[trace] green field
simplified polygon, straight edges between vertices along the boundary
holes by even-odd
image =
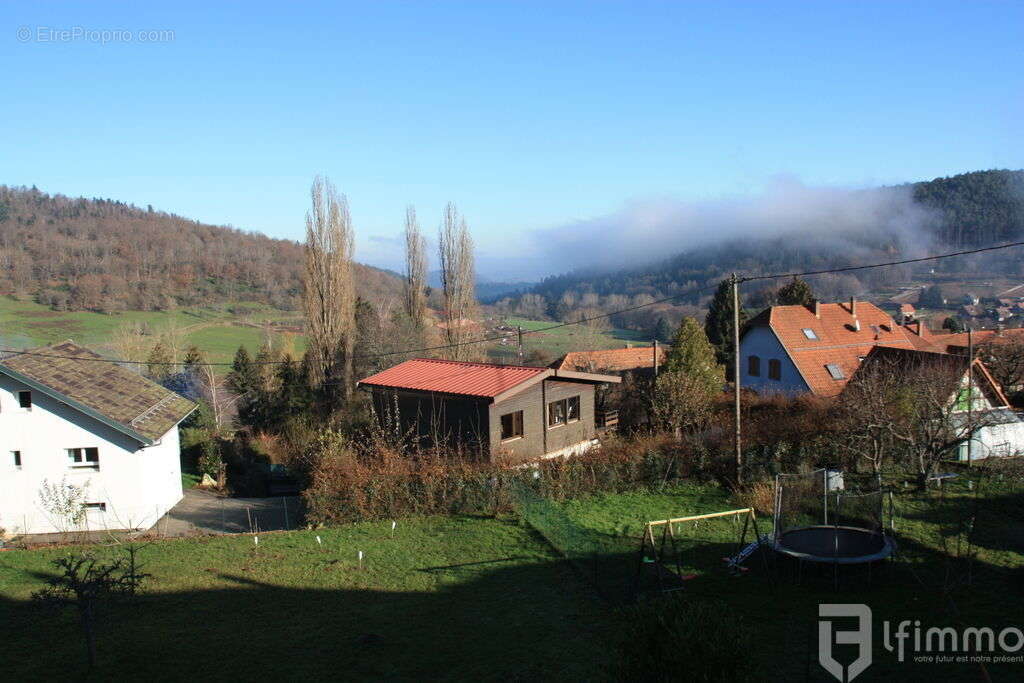
[[[153,342],[162,331],[172,327],[180,332],[184,345],[196,345],[214,362],[229,362],[240,345],[244,345],[254,354],[264,339],[262,323],[272,321],[296,321],[297,313],[279,311],[262,305],[241,303],[220,309],[186,308],[166,312],[146,311],[130,311],[108,314],[89,312],[58,312],[31,301],[0,297],[0,347],[19,349],[36,347],[70,339],[108,355],[116,355],[111,341],[120,328],[134,324],[145,326]],[[305,341],[302,335],[272,332],[272,338],[283,344],[287,343],[297,352],[304,351]]]
[[[607,680],[631,613],[623,608],[637,578],[639,536],[645,520],[730,509],[740,503],[715,486],[680,483],[658,491],[600,495],[564,502],[536,501],[522,509],[535,528],[515,520],[461,516],[400,519],[392,539],[390,522],[350,524],[342,528],[261,535],[258,549],[248,535],[157,542],[143,550],[146,571],[154,575],[135,605],[113,606],[104,615],[99,643],[100,668],[95,678],[185,679],[201,669],[204,678],[250,679],[255,677],[482,680]],[[869,576],[862,570],[843,571],[837,592],[831,572],[805,571],[799,582],[788,567],[755,556],[748,561],[749,573],[737,577],[725,572],[721,558],[736,552],[739,528],[728,519],[680,527],[680,545],[687,597],[696,600],[714,599],[754,631],[747,652],[764,680],[831,680],[817,665],[817,606],[821,603],[866,603],[874,610],[876,662],[858,680],[985,680],[977,664],[899,664],[881,645],[881,621],[921,620],[925,626],[1018,626],[1024,560],[1022,491],[1018,486],[995,487],[980,501],[974,540],[980,553],[970,569],[943,556],[954,547],[956,520],[975,500],[963,481],[939,495],[901,494],[898,503],[899,559]],[[73,613],[56,614],[29,601],[61,549],[0,552],[0,627],[6,648],[19,656],[5,659],[5,672],[14,680],[81,677],[83,653]],[[985,673],[993,680],[1019,680],[1021,665],[989,665]],[[942,584],[970,575],[971,581],[943,597]],[[643,602],[663,600],[656,591],[647,591]],[[365,551],[365,567],[358,568],[357,551]]]
[[[533,350],[537,350],[552,358],[556,358],[570,351],[621,348],[628,344],[639,345],[648,345],[652,341],[641,332],[615,328],[596,330],[584,325],[572,325],[549,331],[523,335],[524,353],[528,354]],[[522,326],[524,332],[541,329],[557,324],[551,321],[540,321],[513,317],[506,320],[506,324],[512,326]],[[498,359],[510,360],[516,356],[517,352],[514,346],[499,346],[488,351],[491,356]]]

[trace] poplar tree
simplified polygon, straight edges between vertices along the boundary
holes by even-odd
[[[778,290],[777,295],[778,305],[810,305],[814,299],[814,295],[813,291],[808,283],[800,277],[794,276],[792,280]]]
[[[693,317],[684,317],[673,339],[671,348],[664,367],[665,373],[681,373],[687,375],[710,394],[721,392],[724,380],[724,371],[721,365],[717,363],[714,347],[709,342],[707,336]]]

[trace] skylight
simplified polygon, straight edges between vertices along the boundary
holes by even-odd
[[[837,364],[832,363],[824,365],[832,378],[836,380],[841,380],[845,378],[841,368]]]
[[[818,338],[816,334],[812,329],[808,328],[804,328],[802,331],[806,338],[810,340],[817,340]]]

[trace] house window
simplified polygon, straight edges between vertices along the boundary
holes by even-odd
[[[508,440],[522,437],[524,432],[523,427],[523,410],[510,413],[501,416],[501,440]]]
[[[105,502],[99,502],[97,503],[85,503],[83,507],[87,510],[93,510],[101,512],[106,512],[106,506]]]
[[[752,355],[748,359],[748,375],[753,376],[760,376],[760,357]]]
[[[808,328],[804,328],[802,331],[805,337],[810,340],[818,340],[817,336],[813,329]]]
[[[70,448],[66,450],[69,460],[69,466],[73,468],[90,468],[99,469],[98,454],[98,448],[92,447],[87,448]]]
[[[11,451],[12,461],[15,468],[21,469],[22,465],[22,459],[20,451]]]
[[[842,370],[837,364],[831,363],[825,366],[832,379],[841,380],[845,378]]]
[[[31,391],[18,391],[18,398],[20,407],[24,409],[31,409],[32,405],[32,400]]]
[[[781,362],[777,359],[770,359],[768,363],[768,377],[772,380],[781,380]]]

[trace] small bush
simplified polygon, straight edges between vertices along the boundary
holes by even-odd
[[[619,648],[617,679],[625,681],[652,681],[739,682],[752,680],[754,676],[750,652],[753,636],[740,617],[723,603],[708,601],[693,601],[683,596],[666,596],[629,609],[626,613],[629,622]]]

